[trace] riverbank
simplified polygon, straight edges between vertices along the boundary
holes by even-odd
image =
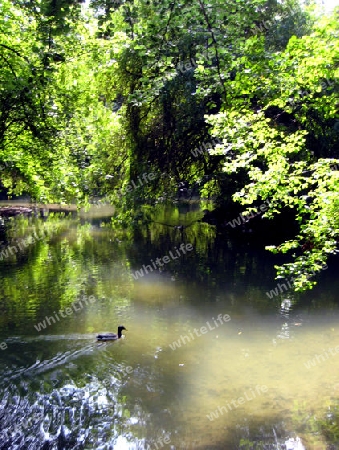
[[[76,204],[67,205],[55,204],[35,204],[28,202],[16,200],[17,201],[0,201],[0,218],[6,218],[21,215],[29,217],[30,216],[35,216],[46,217],[51,213],[63,213],[83,216],[90,214],[91,216],[95,215],[96,210],[101,217],[104,209],[104,215],[113,215],[114,211],[114,207],[108,204],[91,205],[88,210],[83,208],[78,209]]]
[[[4,201],[0,203],[0,217],[10,217],[20,215],[24,215],[28,216],[33,215],[38,215],[43,216],[48,215],[49,212],[64,212],[68,213],[77,211],[76,205],[65,205],[49,204],[45,205],[39,204],[34,204],[23,202],[8,202]]]

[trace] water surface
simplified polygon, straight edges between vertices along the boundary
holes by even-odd
[[[16,218],[9,229],[3,230],[3,249],[38,230],[43,238],[0,261],[0,343],[5,341],[7,348],[0,351],[0,449],[7,449],[220,449],[286,449],[288,439],[301,437],[304,449],[338,449],[339,337],[336,269],[332,262],[315,290],[299,296],[288,291],[271,298],[265,293],[276,287],[273,265],[278,261],[262,249],[231,241],[216,233],[215,228],[196,221],[202,215],[193,204],[185,209],[160,209],[156,222],[128,236],[111,229],[100,215],[51,217],[46,220]],[[179,248],[181,243],[192,244],[193,250],[165,264],[162,268],[135,279],[135,271]],[[116,342],[96,343],[96,332],[115,331],[120,323],[127,328],[122,339]],[[179,224],[186,224],[187,228],[174,228]],[[229,314],[227,323],[221,318]]]

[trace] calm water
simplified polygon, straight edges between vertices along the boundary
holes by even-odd
[[[332,261],[316,289],[300,296],[287,292],[268,298],[266,291],[276,288],[273,265],[279,261],[258,247],[228,241],[226,237],[216,234],[214,227],[195,221],[201,216],[195,205],[164,209],[157,212],[156,222],[132,234],[107,228],[107,212],[103,208],[81,217],[50,217],[46,220],[17,218],[1,236],[3,250],[13,249],[0,262],[0,344],[8,347],[0,351],[0,449],[215,449],[292,449],[288,439],[302,438],[299,449],[339,449],[339,324],[337,268]],[[115,331],[120,323],[127,328],[123,339],[109,343],[96,343],[96,332]],[[167,255],[169,260],[161,269],[137,278],[136,271]],[[182,254],[180,243],[191,244],[193,249]],[[32,236],[39,237],[25,247],[22,238]],[[174,228],[178,224],[188,225],[183,229]]]

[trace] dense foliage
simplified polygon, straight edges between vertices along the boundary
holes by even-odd
[[[120,214],[114,219],[126,224],[146,217],[139,205],[175,199],[180,193],[214,198],[217,204],[231,213],[239,210],[233,205],[237,202],[253,208],[264,201],[268,202],[267,218],[291,211],[298,223],[298,232],[294,239],[269,248],[273,251],[292,251],[293,262],[278,269],[278,275],[294,274],[298,290],[312,285],[309,274],[323,266],[329,254],[336,251],[338,235],[338,163],[337,157],[339,133],[338,92],[338,15],[320,16],[311,6],[304,10],[293,0],[280,3],[273,0],[188,2],[145,0],[94,0],[88,4],[79,2],[38,0],[31,2],[3,0],[0,9],[0,140],[1,188],[9,195],[28,193],[33,199],[44,202],[86,202],[94,196],[105,196],[118,205]]]

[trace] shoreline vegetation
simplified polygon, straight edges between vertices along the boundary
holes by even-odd
[[[274,266],[278,276],[291,273],[304,290],[314,285],[304,280],[303,270],[337,253],[339,221],[337,198],[338,175],[329,165],[339,163],[336,157],[339,142],[337,53],[339,24],[336,9],[329,11],[306,2],[249,2],[245,8],[238,0],[229,5],[230,11],[220,2],[135,2],[91,0],[87,1],[51,2],[46,1],[21,3],[2,0],[0,11],[3,29],[0,54],[3,67],[0,101],[0,189],[4,200],[15,199],[60,202],[57,206],[21,205],[11,208],[0,206],[0,221],[18,215],[46,218],[52,211],[86,218],[113,217],[108,226],[139,239],[140,228],[150,223],[154,210],[162,204],[195,198],[213,201],[216,209],[200,220],[219,229],[227,228],[226,239],[242,240],[250,246],[262,245],[270,253],[285,253],[300,248],[303,254],[290,252],[286,263]],[[105,204],[94,212],[88,200],[95,202],[101,196],[117,207]],[[179,223],[174,229],[187,237],[189,224]],[[311,250],[305,251],[305,242],[315,243]],[[152,263],[142,271],[158,270]]]
[[[27,216],[34,215],[46,216],[50,213],[76,213],[85,214],[89,212],[82,208],[79,210],[76,204],[35,204],[23,201],[0,201],[0,217],[11,217],[19,215]],[[113,213],[115,208],[110,204],[103,204],[100,206],[104,206]],[[95,208],[99,205],[95,204],[90,204],[90,208]]]
[[[40,213],[47,210],[50,212],[77,212],[77,205],[69,205],[47,204],[34,204],[27,202],[13,201],[15,202],[0,202],[0,216],[5,216],[7,217],[19,215],[30,215],[38,212]]]

